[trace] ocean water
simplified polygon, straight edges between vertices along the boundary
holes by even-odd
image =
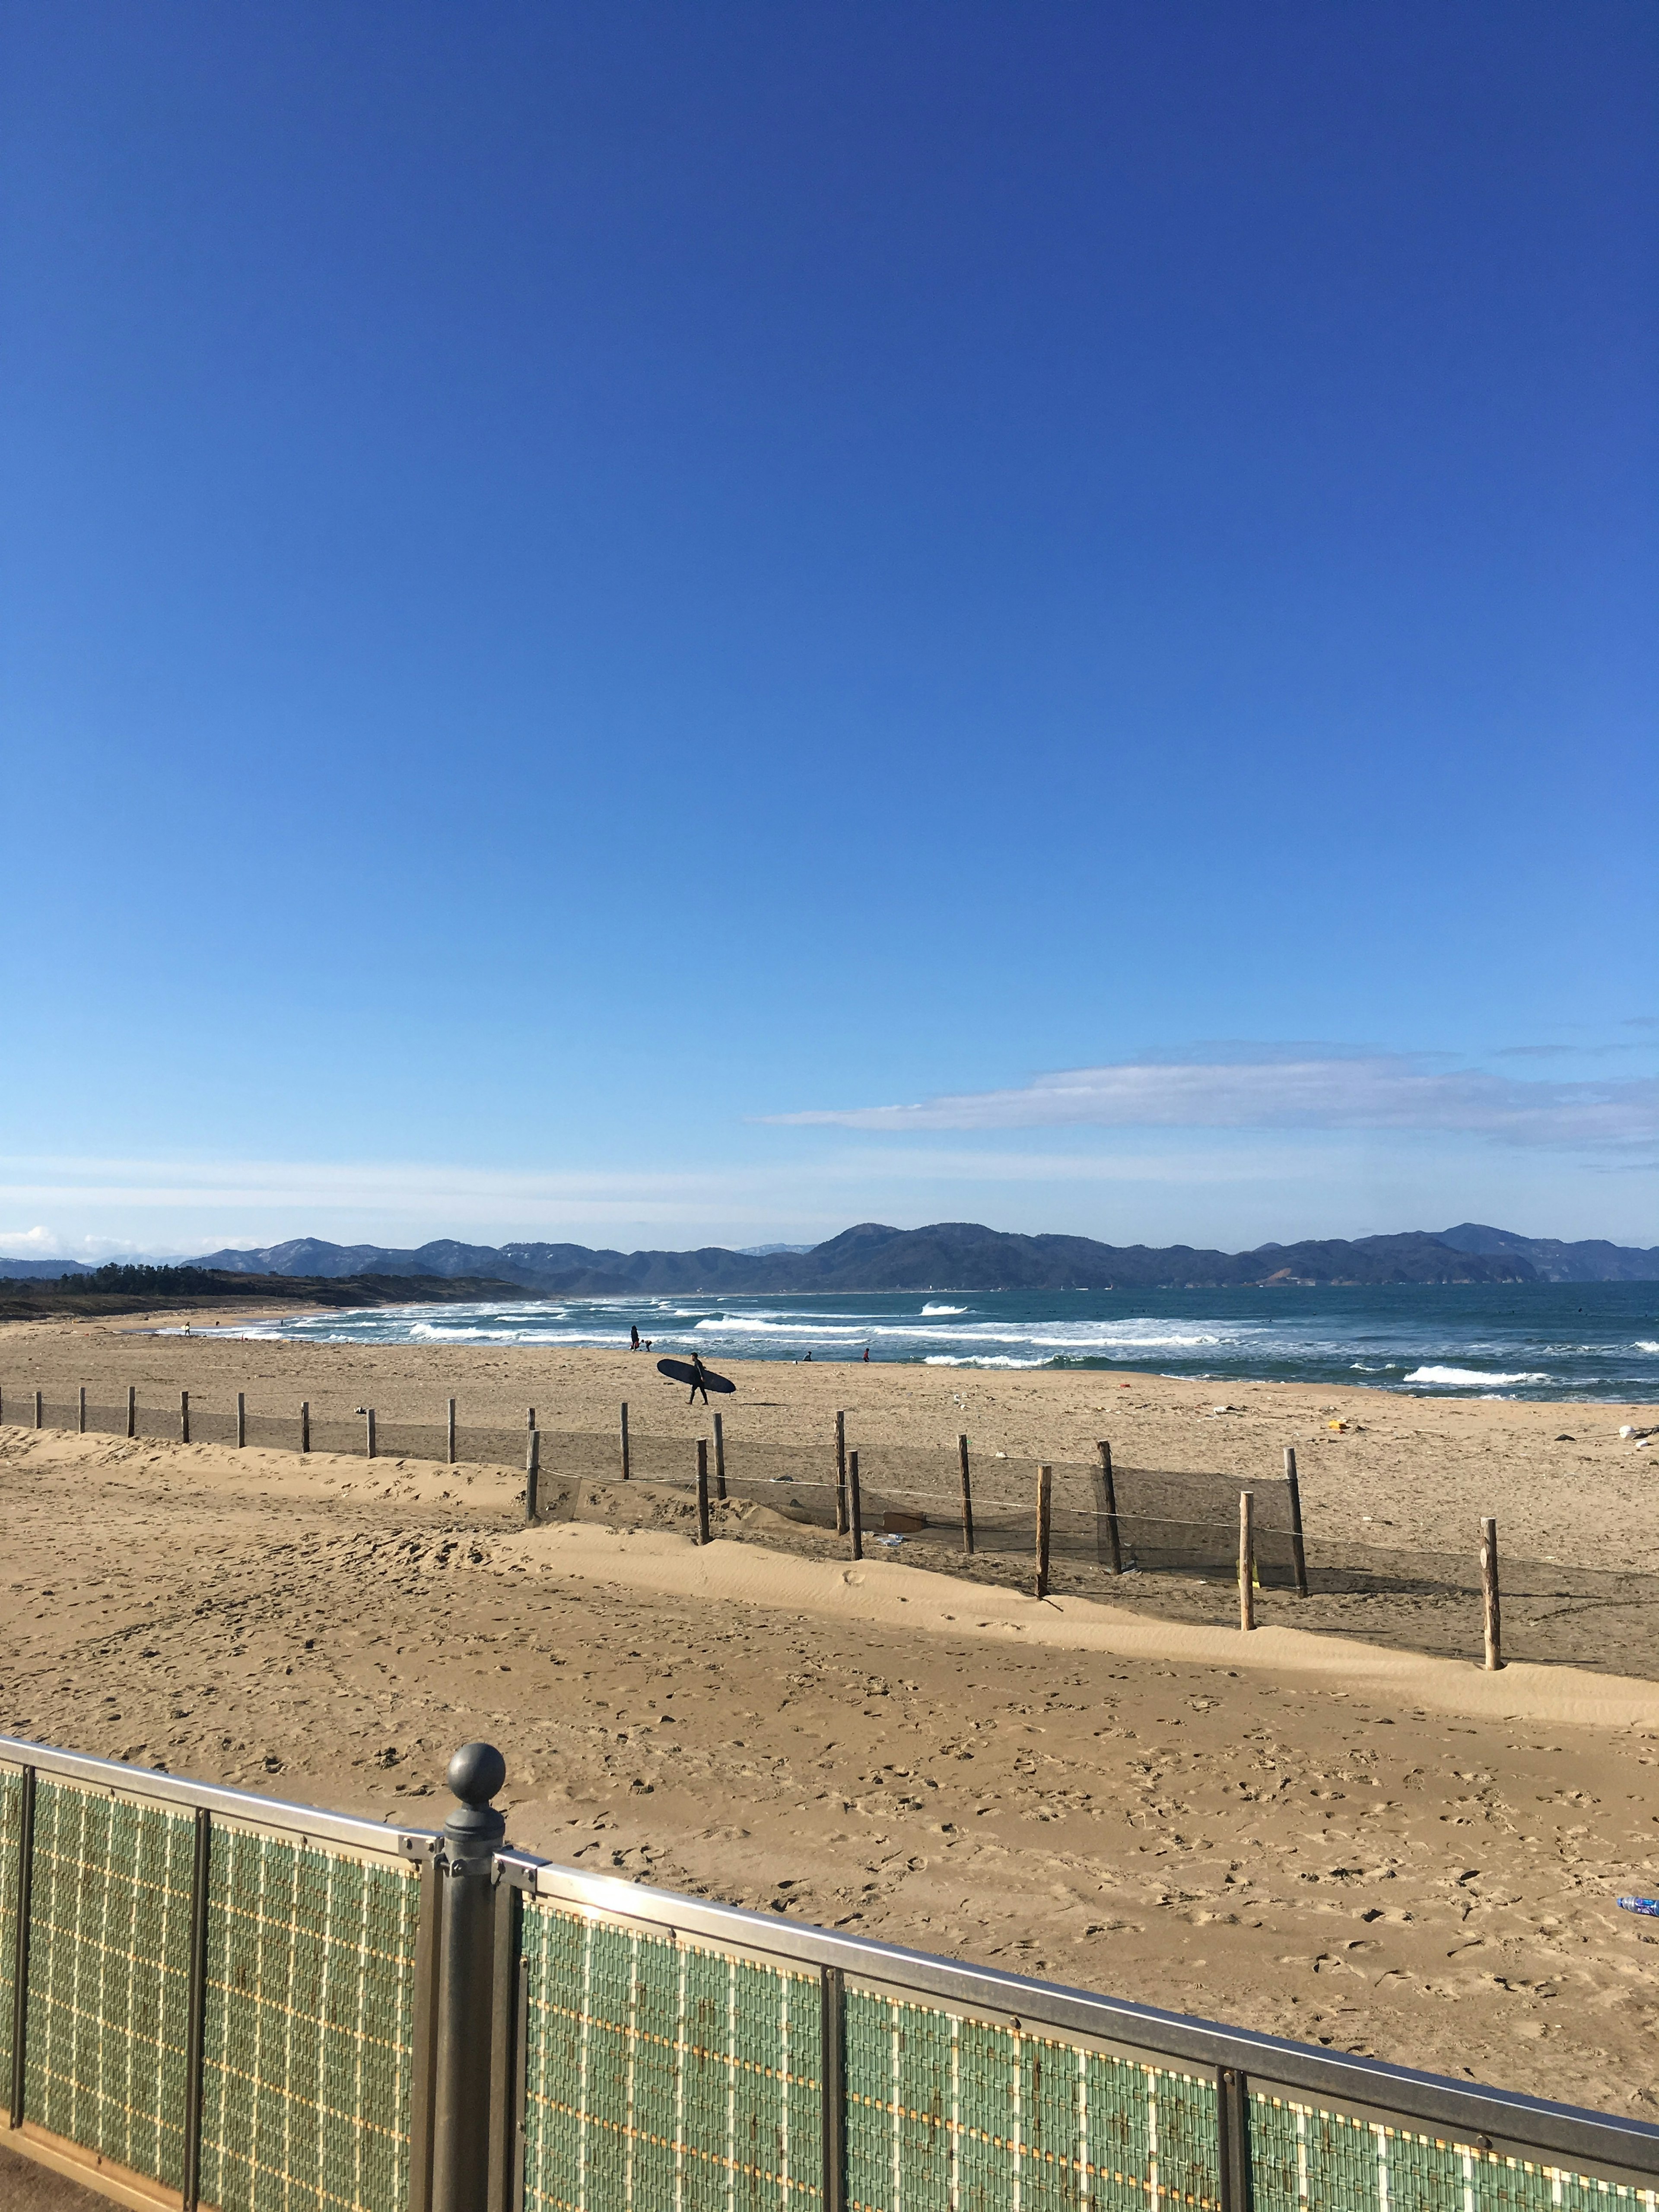
[[[1322,1385],[1357,1384],[1433,1396],[1652,1401],[1659,1399],[1659,1284],[1140,1292],[1018,1292],[512,1301],[494,1304],[416,1304],[252,1324],[235,1333],[252,1337],[357,1342],[626,1347],[633,1324],[659,1354],[699,1351],[712,1366],[723,1358],[834,1361],[871,1359],[986,1369],[1077,1368],[1188,1377],[1219,1385],[1268,1378]]]

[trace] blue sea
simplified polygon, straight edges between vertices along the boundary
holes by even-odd
[[[1361,1385],[1433,1396],[1654,1401],[1659,1399],[1659,1284],[1140,1292],[1016,1292],[513,1301],[487,1304],[417,1304],[252,1324],[239,1334],[314,1341],[625,1348],[634,1325],[660,1355],[698,1349],[706,1358],[836,1361],[873,1360],[985,1369],[1146,1371],[1224,1385],[1255,1380]]]

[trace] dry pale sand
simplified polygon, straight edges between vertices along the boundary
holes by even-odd
[[[11,1731],[296,1797],[438,1821],[442,1762],[457,1741],[485,1734],[507,1754],[509,1833],[548,1855],[1276,2032],[1585,2103],[1653,2115],[1654,1926],[1617,1911],[1616,1893],[1659,1886],[1659,1686],[1527,1667],[1501,1674],[1273,1629],[1249,1639],[1066,1598],[1056,1607],[876,1559],[857,1581],[834,1542],[747,1504],[719,1512],[725,1540],[699,1554],[686,1543],[687,1498],[650,1485],[554,1485],[556,1524],[526,1532],[512,1473],[87,1438],[0,1429],[0,1511],[8,1538],[0,1598],[0,1723]],[[1378,1507],[1424,1536],[1495,1507],[1553,1543],[1585,1525],[1640,1553],[1650,1460],[1611,1440],[1618,1410],[1425,1404],[1334,1393],[1359,1429],[1305,1454],[1310,1510],[1345,1530]],[[1117,1395],[1098,1376],[940,1378],[926,1369],[740,1369],[739,1417],[795,1437],[843,1404],[866,1432],[936,1443],[966,1425],[988,1447],[1066,1455],[1106,1432],[1125,1458],[1248,1471],[1316,1436],[1326,1401],[1306,1390],[1237,1391],[1247,1412],[1212,1420],[1192,1387],[1143,1382]],[[390,1417],[453,1392],[497,1420],[534,1396],[543,1419],[599,1420],[624,1393],[641,1421],[690,1435],[696,1419],[629,1359],[137,1340],[77,1326],[0,1336],[0,1380],[12,1387],[141,1386],[378,1404]],[[1569,1511],[1555,1434],[1577,1430]]]

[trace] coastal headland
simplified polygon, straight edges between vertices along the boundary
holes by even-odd
[[[0,1590],[0,1724],[13,1732],[316,1802],[441,1815],[441,1765],[456,1741],[486,1735],[507,1755],[510,1833],[550,1855],[1279,2033],[1651,2117],[1652,1940],[1613,1899],[1659,1883],[1659,1685],[1621,1678],[1616,1648],[1597,1671],[1427,1657],[1297,1631],[1286,1597],[1264,1593],[1265,1630],[1253,1639],[1068,1589],[1051,1605],[880,1557],[854,1569],[830,1534],[787,1529],[763,1506],[730,1505],[707,1552],[690,1546],[684,1498],[653,1484],[572,1486],[557,1523],[526,1531],[517,1470],[34,1431],[0,1427],[0,1495],[9,1569]],[[1310,1535],[1470,1550],[1479,1515],[1498,1514],[1510,1550],[1644,1572],[1659,1555],[1651,1452],[1617,1436],[1644,1408],[1419,1400],[1374,1391],[1235,1384],[1227,1413],[1206,1387],[1139,1375],[737,1363],[727,1433],[827,1444],[838,1407],[852,1432],[894,1443],[1081,1460],[1105,1436],[1121,1462],[1268,1478],[1297,1446]],[[640,1434],[690,1442],[709,1418],[631,1354],[540,1347],[319,1344],[228,1337],[195,1311],[190,1336],[149,1334],[161,1317],[14,1323],[0,1331],[0,1387],[68,1402],[174,1401],[289,1414],[301,1397],[329,1416],[373,1402],[386,1420],[434,1420],[453,1395],[464,1421],[605,1431],[624,1397]]]

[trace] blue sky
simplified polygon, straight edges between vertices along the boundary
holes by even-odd
[[[283,1237],[545,1237],[629,1244],[817,1237],[866,1217],[1235,1244],[1485,1218],[1534,1232],[1659,1241],[1655,512],[1659,20],[1647,5],[1125,5],[213,6],[9,6],[0,83],[4,848],[0,1250],[181,1251]]]

